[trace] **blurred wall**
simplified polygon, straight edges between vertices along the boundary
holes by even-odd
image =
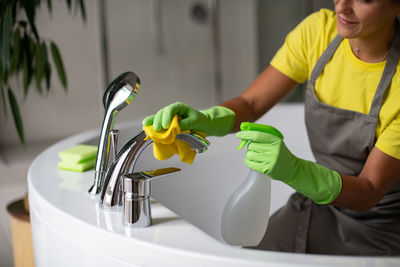
[[[211,106],[213,102],[212,84],[213,80],[212,65],[212,46],[210,17],[202,24],[194,22],[191,14],[194,4],[207,7],[209,1],[205,0],[198,1],[176,0],[160,1],[161,19],[161,40],[164,50],[160,53],[157,48],[157,40],[156,21],[154,15],[154,1],[142,1],[120,0],[118,5],[107,5],[109,26],[110,68],[112,78],[124,71],[133,70],[141,78],[142,86],[136,100],[119,115],[124,119],[141,118],[155,112],[160,108],[176,101],[181,101],[197,108]],[[222,98],[226,99],[232,97],[248,86],[257,73],[256,64],[256,39],[254,10],[256,1],[225,0],[220,2],[220,19],[222,74]]]
[[[214,105],[213,89],[211,24],[209,18],[202,24],[195,22],[192,17],[193,5],[208,6],[209,0],[119,0],[117,1],[104,1],[106,5],[106,22],[108,37],[110,79],[114,78],[122,72],[130,70],[138,74],[142,82],[142,87],[135,101],[118,115],[117,121],[140,119],[166,105],[179,100],[198,108]],[[57,43],[62,53],[68,78],[68,93],[63,92],[54,69],[51,91],[48,96],[39,96],[33,88],[27,98],[23,101],[22,88],[17,94],[23,119],[28,146],[33,143],[55,141],[84,130],[100,126],[104,112],[101,103],[102,92],[105,88],[100,43],[100,27],[99,0],[87,0],[86,4],[88,21],[84,25],[79,14],[69,14],[64,1],[54,1],[53,12],[50,16],[44,4],[37,17],[37,26],[42,36],[52,39]],[[222,100],[234,97],[247,87],[257,75],[268,63],[288,32],[307,14],[322,7],[332,7],[333,0],[305,0],[301,1],[285,0],[278,1],[252,0],[220,0],[219,24],[220,28],[222,76]],[[0,147],[18,146],[19,143],[11,116],[6,119],[0,115]],[[164,50],[161,54],[157,48],[157,41],[155,5],[158,1],[160,8],[160,27]],[[21,82],[15,86],[21,89]]]
[[[165,50],[161,55],[156,48],[154,6],[154,1],[142,0],[120,0],[116,1],[105,1],[108,35],[110,77],[113,79],[121,73],[129,70],[137,73],[143,83],[136,100],[117,115],[117,121],[140,119],[166,105],[179,100],[198,108],[213,105],[213,98],[211,86],[213,77],[211,69],[212,60],[211,31],[209,20],[203,24],[195,23],[191,17],[191,9],[195,3],[207,6],[207,0],[161,0],[161,23],[165,44]],[[64,2],[54,1],[53,13],[50,17],[44,5],[37,19],[37,25],[41,35],[53,39],[61,50],[68,78],[68,92],[64,93],[60,85],[54,69],[52,87],[49,95],[40,97],[33,88],[24,102],[21,89],[18,95],[28,146],[33,143],[55,141],[84,130],[101,126],[103,111],[101,97],[104,89],[100,43],[99,14],[99,1],[86,0],[88,20],[85,25],[78,14],[74,16],[68,13]],[[255,1],[223,0],[220,5],[220,17],[223,100],[232,97],[247,87],[257,74],[256,56]],[[19,141],[11,118],[5,119],[0,115],[0,147],[18,146]]]
[[[334,9],[333,0],[304,0],[300,1],[288,0],[272,1],[258,0],[257,18],[258,58],[258,68],[259,72],[265,69],[269,64],[276,52],[282,45],[287,34],[308,15],[321,9],[322,8]],[[303,101],[305,85],[301,84],[296,88],[287,96],[284,99],[284,101],[292,102]]]
[[[334,9],[333,0],[306,0],[300,1],[288,0],[272,1],[258,0],[257,3],[258,6],[257,11],[257,21],[258,55],[258,66],[260,71],[269,65],[269,63],[275,53],[283,43],[286,36],[290,31],[308,15],[323,8]]]

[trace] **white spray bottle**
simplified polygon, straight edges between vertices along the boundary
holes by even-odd
[[[259,244],[263,237],[267,228],[269,215],[270,201],[271,179],[266,175],[251,169],[246,179],[236,191],[232,194],[224,207],[221,224],[221,232],[223,238],[228,244],[238,246],[255,246]],[[247,122],[243,122],[240,126],[241,130],[252,130],[265,132],[276,136],[283,139],[283,135],[275,128],[271,126]],[[239,150],[245,146],[247,142],[244,139],[237,149]]]

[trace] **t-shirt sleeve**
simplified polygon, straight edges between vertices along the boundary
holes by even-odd
[[[295,81],[299,83],[302,83],[307,80],[310,74],[310,70],[315,64],[314,60],[319,54],[319,45],[323,45],[321,38],[323,39],[322,30],[326,24],[326,18],[327,10],[322,10],[312,14],[307,17],[295,28],[288,34],[281,48],[277,52],[271,61],[271,65],[281,72]]]
[[[299,48],[291,44],[291,39],[293,32],[287,36],[284,44],[278,51],[272,60],[271,65],[284,74],[298,83],[303,83],[307,78],[307,66],[304,61],[304,59],[299,52]]]
[[[386,154],[397,159],[400,159],[400,114],[398,114],[396,118],[392,120],[379,136],[375,145],[377,148]]]

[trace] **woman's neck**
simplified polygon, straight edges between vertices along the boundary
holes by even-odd
[[[382,31],[377,34],[373,36],[369,36],[349,39],[350,45],[353,52],[356,57],[363,61],[371,63],[376,63],[384,61],[387,58],[389,51],[395,32],[395,22],[392,27],[386,31]]]

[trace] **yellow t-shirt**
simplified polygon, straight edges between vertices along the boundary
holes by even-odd
[[[371,63],[364,62],[355,57],[350,47],[348,39],[344,39],[339,46],[333,56],[316,82],[315,92],[320,101],[336,107],[368,114],[375,92],[384,70],[385,62]],[[287,76],[299,83],[308,80],[317,61],[329,44],[337,34],[335,12],[325,9],[310,15],[292,31],[288,35],[283,45],[272,60],[270,64]],[[390,86],[386,92],[383,101],[376,130],[376,141],[375,146],[388,155],[400,159],[400,72],[398,63],[397,69]]]

